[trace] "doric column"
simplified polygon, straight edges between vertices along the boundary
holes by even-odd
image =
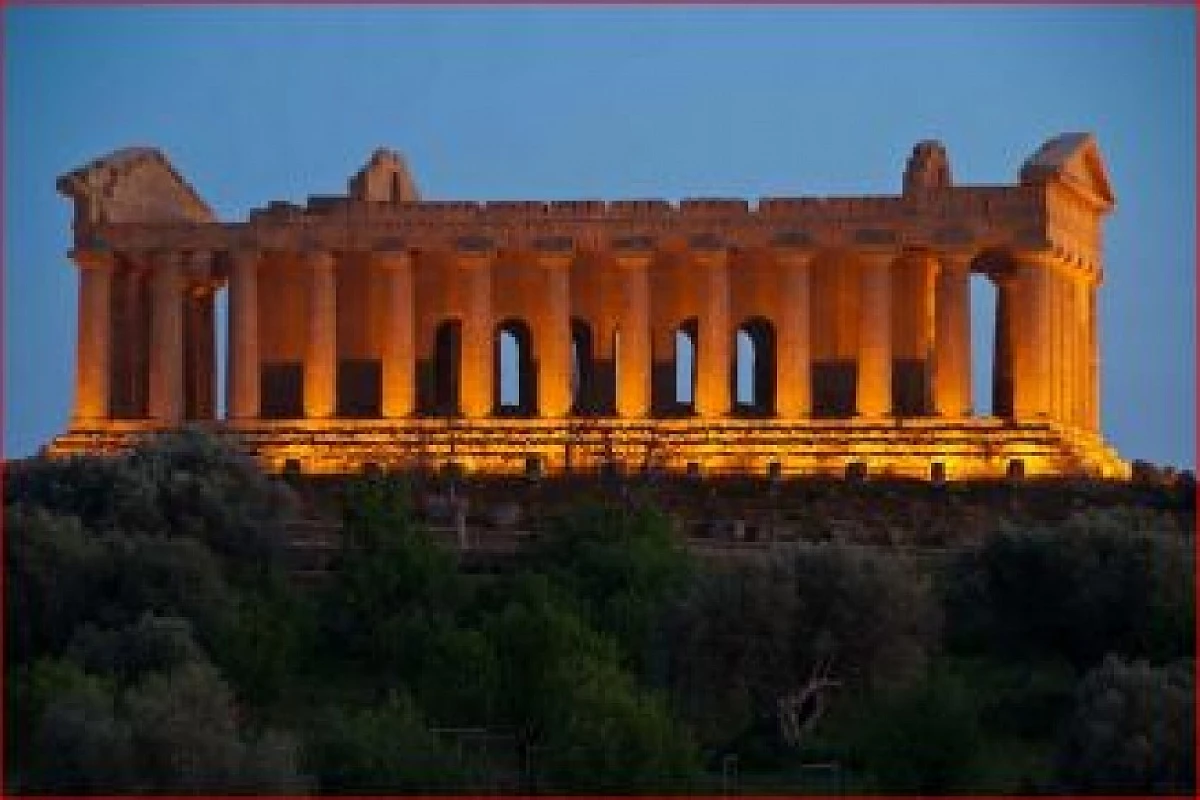
[[[79,271],[76,383],[73,414],[73,422],[77,424],[103,420],[109,418],[111,310],[111,284],[115,260],[112,253],[106,250],[74,250],[69,254]]]
[[[887,252],[865,252],[859,254],[862,265],[860,301],[858,379],[856,403],[858,416],[869,418],[886,416],[892,412],[891,283],[891,270],[894,254]]]
[[[407,417],[415,411],[414,321],[412,259],[407,251],[375,252],[375,262],[384,272],[386,290],[386,312],[381,350],[382,369],[381,408],[383,417],[391,419]]]
[[[214,254],[210,251],[193,251],[189,258],[188,267],[183,276],[182,296],[183,318],[183,415],[184,419],[214,419],[216,406],[216,333],[214,327],[214,300],[212,292],[214,277]]]
[[[652,352],[649,269],[654,253],[647,251],[624,251],[616,254],[614,259],[620,271],[623,301],[619,327],[620,337],[619,352],[615,355],[618,367],[616,399],[617,415],[624,418],[645,418],[651,414],[651,372]]]
[[[991,401],[993,415],[1006,418],[1013,417],[1013,408],[1015,369],[1015,338],[1013,328],[1015,298],[1017,293],[1015,276],[1003,273],[994,277],[996,288],[996,301]]]
[[[1086,288],[1085,314],[1086,320],[1086,336],[1084,361],[1086,368],[1086,424],[1089,430],[1098,432],[1100,428],[1100,364],[1098,326],[1098,310],[1096,298],[1097,283],[1089,281]]]
[[[1072,340],[1069,345],[1072,349],[1072,371],[1074,399],[1072,421],[1076,427],[1087,428],[1087,286],[1086,279],[1077,276],[1070,284],[1070,299],[1072,299],[1072,328]]]
[[[492,257],[491,253],[457,252],[456,265],[459,271],[462,302],[462,340],[460,366],[460,411],[467,418],[480,418],[489,416],[493,409],[493,382],[494,360],[492,307],[491,300],[491,271]]]
[[[694,405],[697,415],[703,418],[719,418],[730,413],[731,389],[730,373],[733,368],[731,357],[730,303],[727,268],[727,252],[723,250],[698,250],[691,253],[700,287],[701,307],[698,322],[698,341],[696,345],[696,393]]]
[[[549,418],[561,418],[569,415],[572,403],[572,347],[570,313],[570,267],[574,259],[573,254],[542,252],[536,256],[539,266],[545,271],[546,289],[542,313],[543,327],[536,335],[539,366],[537,387],[539,416]]]
[[[236,251],[231,254],[231,272],[229,285],[227,415],[232,420],[254,419],[260,415],[260,373],[257,284],[260,255],[257,251]]]
[[[153,260],[152,285],[151,326],[152,331],[149,358],[149,416],[160,424],[175,426],[181,423],[183,416],[183,376],[184,356],[183,275],[182,252],[168,251],[156,255]]]
[[[1060,301],[1062,356],[1062,372],[1060,379],[1062,386],[1062,408],[1059,416],[1064,423],[1073,426],[1077,424],[1075,411],[1076,397],[1076,357],[1074,345],[1076,328],[1074,313],[1074,299],[1076,278],[1072,272],[1065,272],[1060,277]]]
[[[321,419],[333,417],[336,412],[337,346],[336,326],[336,260],[332,253],[325,251],[314,251],[306,254],[305,261],[310,273],[308,332],[304,369],[304,410],[306,418]]]
[[[921,415],[929,414],[934,410],[933,395],[934,356],[936,336],[936,306],[937,284],[941,264],[935,257],[926,254],[918,257],[910,268],[917,271],[912,280],[911,296],[902,301],[911,304],[911,318],[916,329],[912,331],[913,339],[913,354],[921,363],[922,392],[921,401]],[[893,341],[893,356],[898,345]],[[970,397],[969,381],[966,394]],[[893,309],[896,304],[893,298]]]
[[[1066,360],[1066,342],[1065,283],[1060,264],[1047,275],[1050,307],[1050,340],[1048,357],[1051,380],[1050,408],[1052,416],[1058,421],[1062,422],[1066,420],[1067,397],[1066,382],[1068,376]]]
[[[1014,285],[1015,307],[1011,309],[1013,321],[1014,371],[1013,410],[1017,420],[1049,415],[1052,396],[1050,361],[1049,357],[1052,346],[1051,335],[1050,274],[1054,265],[1040,254],[1026,253],[1019,256]]]
[[[936,413],[945,417],[964,417],[972,414],[971,364],[970,257],[954,254],[942,257],[935,290],[934,403]]]
[[[811,253],[792,249],[781,249],[776,252],[776,260],[780,269],[780,291],[779,306],[783,312],[779,320],[777,398],[778,416],[787,419],[810,417],[812,409],[811,376],[811,350],[810,271]]]

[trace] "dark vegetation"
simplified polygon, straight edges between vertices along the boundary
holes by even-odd
[[[288,531],[307,499],[211,439],[191,433],[161,438],[125,458],[15,463],[5,477],[6,784],[9,791],[67,793],[718,792],[1019,792],[1192,793],[1195,789],[1193,491],[1157,486],[1136,503],[1096,504],[1089,486],[1029,489],[1022,499],[1057,509],[1039,519],[997,512],[978,530],[939,534],[940,557],[922,558],[917,550],[800,539],[748,559],[700,559],[690,554],[666,513],[635,490],[546,511],[540,532],[505,569],[472,573],[420,520],[414,486],[402,477],[374,475],[346,482],[329,495],[342,517],[341,544],[325,578],[301,580],[288,566]],[[812,488],[805,506],[818,516],[831,496],[895,518],[904,489]]]

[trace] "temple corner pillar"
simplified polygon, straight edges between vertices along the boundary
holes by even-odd
[[[75,249],[69,254],[79,271],[76,381],[71,426],[81,426],[110,419],[111,348],[112,344],[111,302],[112,280],[116,256],[107,249]]]
[[[1099,348],[1099,328],[1097,296],[1098,281],[1094,280],[1086,284],[1084,299],[1085,315],[1084,346],[1085,396],[1085,426],[1092,432],[1099,433],[1101,428],[1101,410],[1100,406],[1101,392],[1101,364]]]
[[[1052,324],[1051,290],[1050,284],[1054,267],[1051,255],[1042,253],[1022,253],[1018,255],[1014,289],[1015,308],[1011,309],[1014,355],[1013,415],[1018,420],[1045,420],[1050,418],[1053,394],[1050,355]]]

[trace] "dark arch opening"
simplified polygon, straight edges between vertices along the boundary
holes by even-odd
[[[749,416],[769,416],[775,414],[776,377],[777,371],[776,333],[770,321],[762,317],[753,317],[744,322],[737,330],[732,376],[736,413]]]
[[[496,326],[494,337],[495,354],[494,413],[498,416],[535,416],[537,412],[537,394],[536,367],[532,354],[532,333],[527,323],[519,319],[506,319]]]
[[[694,413],[695,407],[697,341],[698,337],[698,320],[693,317],[682,322],[677,328],[674,334],[674,412],[681,414]]]
[[[998,334],[1002,321],[999,317],[1000,292],[999,287],[989,276],[973,273],[970,278],[972,342],[972,408],[976,414],[1002,416],[1000,412],[1006,405],[1010,405],[1011,393],[1011,379],[1000,379],[997,368],[1001,366],[996,357],[999,343]],[[1002,389],[1002,384],[1009,384]]]
[[[596,413],[597,398],[595,350],[594,338],[591,327],[584,321],[578,318],[572,318],[571,323],[572,353],[572,414],[587,415]]]
[[[418,412],[424,415],[451,416],[459,414],[459,394],[461,347],[461,322],[455,318],[440,322],[435,330],[433,350],[430,358],[418,361]]]
[[[992,416],[1009,419],[1013,418],[1015,369],[1014,335],[1015,315],[1015,263],[1010,252],[998,248],[985,251],[973,262],[971,315],[972,323],[972,392],[973,408],[980,414],[986,406]]]

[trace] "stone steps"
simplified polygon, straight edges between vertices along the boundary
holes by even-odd
[[[719,475],[764,475],[774,469],[781,475],[845,475],[849,464],[862,463],[868,475],[928,479],[935,463],[941,464],[946,480],[992,478],[1008,476],[1016,461],[1023,476],[1089,475],[1099,477],[1124,477],[1129,469],[1098,436],[1063,429],[1047,422],[1013,423],[995,419],[918,419],[874,421],[824,420],[797,422],[758,419],[622,421],[481,420],[477,421],[411,420],[389,424],[381,421],[265,422],[239,426],[210,425],[212,431],[232,438],[271,472],[295,470],[310,474],[353,474],[370,467],[439,470],[451,464],[468,473],[519,475],[531,470],[559,473],[597,471],[614,462],[626,471],[648,468],[668,472]],[[51,456],[120,452],[153,429],[126,424],[94,430],[74,430],[55,439],[46,450]]]

